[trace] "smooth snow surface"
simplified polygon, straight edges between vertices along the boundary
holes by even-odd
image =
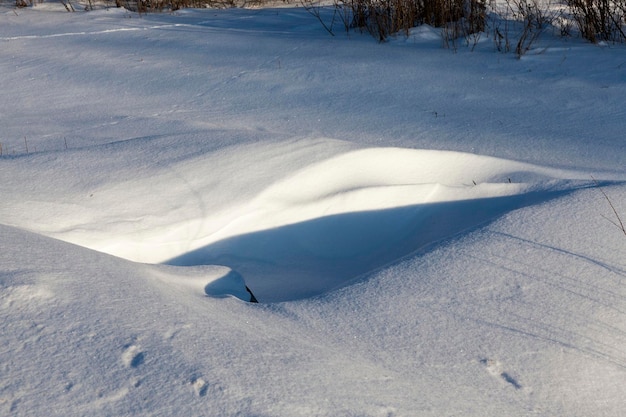
[[[553,39],[548,31],[523,59],[497,52],[486,34],[474,50],[442,50],[438,30],[424,26],[382,45],[359,33],[329,35],[311,15],[299,8],[244,10],[190,10],[141,16],[117,8],[67,14],[58,3],[44,3],[25,9],[0,8],[0,197],[0,316],[4,325],[0,342],[0,415],[179,416],[621,416],[626,408],[626,237],[619,227],[626,218],[625,66],[623,45],[588,45],[577,39]],[[251,303],[248,287],[260,303]]]

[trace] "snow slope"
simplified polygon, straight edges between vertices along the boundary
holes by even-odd
[[[487,37],[473,52],[443,50],[433,28],[420,28],[383,46],[357,34],[330,37],[315,19],[299,8],[248,10],[195,10],[141,16],[117,9],[69,14],[46,2],[25,10],[1,9],[0,99],[0,316],[5,324],[0,347],[0,411],[11,416],[55,415],[430,416],[455,415],[496,416],[620,416],[626,404],[626,237],[616,226],[626,206],[626,144],[623,133],[625,83],[622,45],[596,46],[547,36],[522,60],[495,52]],[[261,303],[250,304],[247,285]]]

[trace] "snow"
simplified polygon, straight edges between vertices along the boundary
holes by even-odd
[[[191,11],[139,15],[115,8],[68,14],[58,3],[43,3],[24,9],[0,8],[0,122],[0,316],[4,324],[0,344],[0,414],[16,416],[60,415],[423,416],[620,416],[626,404],[626,238],[610,205],[626,221],[625,70],[623,45],[595,45],[545,34],[523,58],[497,52],[486,34],[474,49],[443,50],[437,29],[424,26],[384,44],[357,33],[331,35],[301,7]],[[260,302],[251,304],[247,286]]]

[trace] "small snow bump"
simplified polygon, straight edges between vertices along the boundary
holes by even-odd
[[[54,293],[47,288],[41,285],[15,285],[3,289],[3,293],[0,299],[2,303],[0,307],[8,308],[12,307],[15,303],[22,304],[29,304],[46,301],[54,298]]]

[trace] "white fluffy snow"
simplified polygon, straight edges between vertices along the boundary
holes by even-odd
[[[117,8],[67,14],[59,4],[44,3],[25,9],[0,8],[0,146],[0,316],[4,325],[0,342],[0,414],[14,416],[230,415],[253,416],[621,416],[626,404],[626,240],[613,209],[626,221],[625,48],[621,45],[589,45],[580,40],[550,37],[549,30],[523,59],[497,52],[486,35],[475,49],[443,50],[436,29],[423,27],[382,45],[359,33],[330,35],[302,8],[243,10],[190,10],[141,16]],[[261,303],[251,304],[247,285]]]

